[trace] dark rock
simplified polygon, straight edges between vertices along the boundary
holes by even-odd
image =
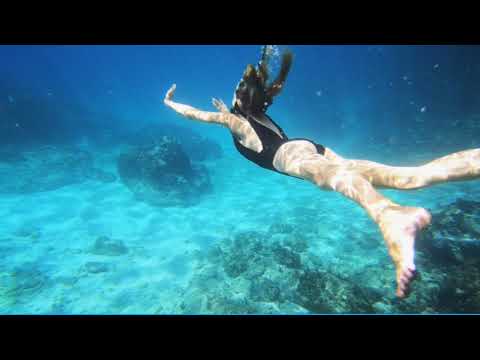
[[[179,143],[192,161],[202,161],[220,158],[223,154],[222,148],[215,142],[204,137],[200,136],[189,128],[172,124],[164,124],[152,123],[132,135],[128,142],[135,146],[146,147],[154,146],[157,141],[165,136],[169,137],[173,137],[177,139]]]
[[[97,255],[117,256],[122,255],[128,253],[128,249],[121,240],[112,240],[105,236],[97,238],[97,239],[93,247],[90,252]]]
[[[154,205],[167,206],[188,205],[198,199],[200,195],[209,191],[211,187],[210,180],[207,169],[201,165],[193,165],[177,140],[171,137],[164,137],[151,146],[135,148],[119,157],[117,163],[118,170],[121,180],[135,195],[138,199]]]
[[[202,161],[221,158],[223,155],[223,151],[219,144],[213,141],[203,137],[196,135],[188,139],[180,139],[180,142],[185,150],[193,161]]]

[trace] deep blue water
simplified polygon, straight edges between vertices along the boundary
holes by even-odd
[[[173,82],[178,84],[177,99],[204,109],[212,109],[210,102],[212,96],[219,97],[230,104],[235,86],[247,63],[257,63],[261,46],[100,46],[0,46],[1,95],[2,107],[8,105],[8,97],[32,96],[45,107],[54,107],[55,116],[30,118],[28,112],[24,119],[8,119],[2,123],[1,141],[21,142],[50,135],[57,138],[63,134],[73,136],[107,128],[113,131],[127,130],[136,124],[151,121],[178,121],[175,114],[161,104],[164,93]],[[479,46],[364,46],[290,46],[295,55],[294,65],[285,90],[270,110],[273,117],[293,136],[310,136],[333,147],[352,142],[360,144],[370,137],[407,136],[406,129],[418,126],[417,118],[421,119],[421,137],[431,128],[444,128],[447,133],[455,119],[461,122],[464,117],[478,112],[480,87]],[[193,123],[192,127],[199,131],[214,131]]]

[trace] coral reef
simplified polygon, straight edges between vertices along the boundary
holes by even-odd
[[[175,138],[165,136],[160,139],[154,145],[134,148],[127,153],[120,155],[117,162],[118,170],[122,181],[134,194],[138,199],[154,205],[167,206],[178,206],[191,204],[198,200],[200,195],[210,190],[211,185],[207,170],[203,165],[192,164],[182,147]]]
[[[414,282],[411,295],[406,299],[400,300],[394,296],[395,283],[393,266],[387,257],[376,262],[357,263],[353,267],[351,262],[333,264],[320,258],[310,250],[309,238],[287,223],[273,223],[266,232],[247,231],[222,239],[201,256],[195,272],[177,307],[179,313],[234,314],[366,313],[413,313],[480,312],[480,285],[478,224],[480,224],[480,202],[459,200],[434,214],[435,221],[418,242],[417,264],[421,271],[419,280]]]
[[[271,314],[294,313],[362,313],[374,311],[373,302],[369,297],[370,293],[356,284],[329,271],[314,268],[312,260],[313,255],[308,252],[308,245],[302,237],[297,241],[301,246],[291,246],[296,243],[293,233],[279,241],[278,233],[242,232],[237,234],[231,239],[227,238],[221,241],[208,252],[188,287],[188,291],[183,295],[184,299],[179,308],[179,312],[198,313],[225,314],[238,313],[242,314],[263,313]],[[380,299],[376,295],[375,300]]]

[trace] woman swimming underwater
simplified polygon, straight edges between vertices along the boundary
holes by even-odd
[[[232,133],[234,143],[238,151],[249,160],[264,168],[309,181],[324,190],[333,190],[358,203],[378,225],[396,269],[397,296],[403,298],[408,295],[411,283],[417,274],[414,259],[414,242],[419,232],[431,223],[431,214],[423,208],[403,206],[395,203],[378,192],[375,188],[385,188],[405,190],[418,189],[444,182],[476,179],[480,177],[480,149],[473,149],[454,153],[417,167],[394,167],[366,160],[353,160],[343,158],[330,149],[307,139],[289,139],[282,130],[265,112],[283,88],[294,57],[289,51],[283,54],[281,68],[273,82],[269,83],[269,73],[268,68],[269,54],[265,46],[261,60],[257,66],[248,65],[236,89],[231,110],[221,101],[214,98],[213,104],[219,112],[205,112],[172,100],[176,85],[172,86],[165,95],[164,103],[181,115],[194,120],[222,125]]]

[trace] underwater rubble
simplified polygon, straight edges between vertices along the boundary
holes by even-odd
[[[395,297],[395,270],[389,258],[380,259],[377,265],[369,266],[359,263],[332,266],[309,250],[311,241],[315,241],[315,236],[304,235],[288,223],[273,223],[267,231],[244,231],[219,241],[203,254],[194,274],[177,307],[177,312],[185,314],[269,314],[394,313],[410,313],[419,314],[480,312],[480,259],[479,255],[480,241],[478,229],[480,222],[480,202],[458,200],[433,214],[434,221],[418,241],[417,264],[420,274],[419,279],[413,283],[410,297],[402,300]]]
[[[144,201],[152,205],[165,206],[187,206],[196,202],[202,194],[207,193],[211,188],[210,178],[206,167],[200,164],[193,164],[176,138],[164,136],[152,145],[137,147],[131,149],[118,157],[117,166],[121,180],[133,193],[137,199]]]
[[[93,180],[106,183],[116,181],[115,175],[95,167],[92,155],[82,150],[72,147],[43,146],[32,151],[25,151],[14,156],[11,151],[3,153],[3,158],[0,158],[0,193],[19,194],[24,194],[54,190],[66,186],[83,182],[89,180]]]
[[[289,225],[275,224],[269,228],[274,231],[264,232],[249,231],[237,233],[233,238],[224,239],[212,247],[205,256],[204,260],[189,285],[178,308],[180,313],[235,314],[297,314],[343,312],[372,312],[371,305],[366,299],[362,289],[354,284],[326,271],[314,270],[308,249],[307,240],[299,233],[282,234],[273,232],[276,230],[289,229]],[[272,235],[286,235],[277,237],[272,242]]]
[[[413,283],[411,295],[403,301],[395,297],[395,271],[385,249],[381,252],[365,247],[362,241],[355,247],[341,249],[352,254],[338,254],[342,259],[325,258],[317,253],[314,246],[325,235],[319,230],[301,231],[296,222],[278,221],[261,231],[238,231],[230,235],[216,238],[196,253],[192,277],[170,297],[172,303],[164,303],[160,313],[199,314],[391,314],[480,313],[480,259],[477,255],[480,242],[477,226],[480,221],[480,202],[459,200],[432,212],[433,222],[418,239],[416,262],[421,276]],[[24,310],[51,285],[51,277],[36,263],[25,263],[13,268],[0,268],[0,313]],[[135,252],[120,240],[99,236],[85,251],[105,258],[87,258],[81,264],[80,273],[93,279],[115,273],[111,260]],[[189,260],[183,255],[177,255],[169,266],[176,275]],[[21,228],[16,235],[22,239],[35,235],[35,229]],[[78,277],[56,277],[55,282],[72,286]],[[58,300],[52,307],[52,313],[64,313],[70,311]],[[17,251],[6,243],[0,249],[0,253],[7,256]],[[121,293],[121,308],[132,302],[132,295]],[[377,247],[384,247],[379,241]]]

